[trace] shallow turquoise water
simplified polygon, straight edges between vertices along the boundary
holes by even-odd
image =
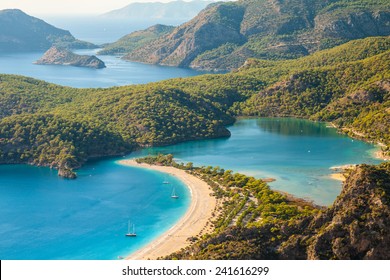
[[[107,159],[90,163],[78,171],[79,179],[71,181],[58,178],[56,172],[49,169],[20,165],[0,166],[0,259],[115,259],[119,256],[124,256],[150,242],[172,226],[185,212],[189,205],[190,195],[186,187],[173,177],[168,180],[174,183],[181,199],[177,200],[169,198],[173,187],[162,184],[166,176],[157,172],[117,165],[117,159]],[[167,147],[147,149],[133,153],[130,157],[135,157],[152,153],[173,153],[178,160],[191,161],[198,165],[212,165],[260,177],[272,177],[278,180],[271,184],[273,188],[283,190],[301,197],[306,197],[324,205],[331,204],[340,192],[341,183],[327,178],[330,173],[329,167],[353,163],[380,163],[371,157],[373,146],[338,134],[334,129],[327,128],[325,124],[293,119],[252,119],[238,121],[235,125],[230,127],[232,138],[189,142]],[[129,219],[136,224],[138,238],[126,238],[127,224]]]
[[[0,166],[0,259],[116,259],[120,256],[125,256],[153,240],[174,225],[187,210],[190,200],[189,191],[181,182],[172,177],[168,178],[175,186],[176,191],[181,197],[177,200],[171,198],[172,187],[162,183],[166,176],[157,172],[121,166],[111,159],[91,163],[78,172],[79,178],[73,181],[58,178],[56,172],[46,168],[40,168],[23,165]],[[135,223],[138,237],[134,238],[126,238],[128,219]]]
[[[372,157],[374,146],[337,133],[335,129],[327,127],[325,123],[317,123],[305,120],[291,119],[264,119],[248,119],[239,121],[229,128],[232,133],[231,138],[199,141],[184,143],[172,146],[146,149],[133,154],[132,157],[138,157],[144,155],[158,153],[171,153],[179,160],[193,162],[197,165],[210,165],[232,170],[260,178],[269,177],[275,178],[276,182],[269,184],[275,189],[282,190],[300,197],[306,198],[322,205],[330,205],[341,191],[341,183],[329,178],[331,172],[330,167],[348,164],[365,163],[376,164],[380,162]]]

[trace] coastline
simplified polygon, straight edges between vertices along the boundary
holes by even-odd
[[[386,155],[384,152],[383,150],[382,152],[382,147],[384,147],[384,145],[380,143],[379,143],[377,148],[374,152],[374,156],[377,160],[378,159],[385,161],[389,161],[390,160],[390,156]]]
[[[153,260],[173,253],[190,244],[188,238],[197,235],[208,226],[209,221],[213,216],[213,212],[216,206],[216,201],[215,197],[210,195],[212,192],[211,188],[207,183],[196,177],[187,173],[183,170],[178,169],[171,167],[143,164],[139,164],[134,160],[120,160],[119,163],[123,165],[140,168],[144,168],[167,173],[176,177],[182,181],[189,188],[191,195],[191,201],[190,206],[185,215],[171,228],[161,236],[151,243],[137,251],[126,257],[127,260],[145,260],[149,259]]]
[[[343,182],[346,181],[346,178],[343,173],[332,173],[334,174],[330,174],[329,176],[331,179]]]

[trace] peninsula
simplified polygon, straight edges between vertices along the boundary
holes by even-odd
[[[192,201],[189,212],[176,225],[156,241],[130,256],[129,259],[209,259],[295,259],[388,259],[389,245],[389,190],[390,166],[388,162],[377,166],[359,165],[350,170],[340,195],[329,208],[317,206],[311,203],[270,189],[264,181],[215,167],[194,167],[191,163],[179,164],[173,160],[173,155],[160,155],[122,162],[123,164],[167,172],[178,177],[191,189]],[[368,228],[371,234],[366,234]],[[177,250],[171,254],[167,253]]]
[[[106,67],[104,62],[95,56],[83,55],[79,55],[72,52],[64,48],[60,48],[53,45],[37,62],[36,60],[35,64],[46,65],[65,65],[81,67],[86,67],[90,68],[101,69]]]

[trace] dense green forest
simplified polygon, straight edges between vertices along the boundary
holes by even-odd
[[[273,73],[279,71],[286,75],[272,85],[260,91],[243,103],[239,104],[235,109],[235,114],[250,116],[292,116],[316,120],[333,122],[336,126],[348,131],[352,136],[383,143],[388,147],[390,143],[389,132],[390,115],[388,110],[390,103],[389,95],[390,83],[390,67],[389,60],[390,56],[389,38],[371,38],[352,42],[328,51],[319,52],[311,56],[296,60],[271,63],[264,61],[251,60],[245,67],[250,72],[266,75],[265,70]]]
[[[122,55],[130,52],[134,50],[147,44],[153,40],[172,31],[174,28],[173,26],[169,26],[158,24],[148,28],[144,30],[132,32],[132,33],[122,37],[117,41],[113,43],[106,45],[103,50],[99,51],[99,55]]]
[[[190,237],[192,245],[163,258],[168,259],[203,259],[207,260],[220,259],[372,259],[389,259],[390,213],[390,163],[373,166],[362,165],[348,171],[347,180],[340,195],[330,208],[321,208],[310,203],[272,190],[264,181],[212,166],[195,167],[190,163],[176,163],[173,159],[173,155],[160,155],[136,159],[140,163],[157,164],[181,169],[207,182],[212,188],[217,204],[209,224],[196,236]]]
[[[184,141],[217,137],[227,137],[231,133],[224,127],[234,122],[236,116],[292,116],[333,122],[338,126],[365,140],[379,141],[389,146],[389,109],[390,37],[374,37],[355,41],[299,59],[282,61],[249,60],[241,69],[228,74],[199,76],[190,78],[180,78],[144,85],[117,87],[105,89],[77,89],[55,85],[25,77],[0,74],[0,163],[30,163],[71,170],[78,167],[89,158],[94,157],[127,153],[138,147],[154,145],[165,145]]]

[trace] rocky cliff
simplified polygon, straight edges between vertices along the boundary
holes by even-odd
[[[67,65],[81,67],[85,67],[99,69],[106,67],[103,61],[97,58],[96,56],[80,55],[75,54],[66,49],[56,47],[52,47],[44,54],[42,58],[35,62],[35,64],[50,65]]]
[[[303,256],[308,259],[390,259],[390,164],[386,163],[379,166],[362,165],[352,172],[345,183],[341,193],[332,206],[315,217],[300,222],[292,230],[293,235],[279,247],[280,256],[287,259],[297,256]]]
[[[10,51],[14,52],[23,51],[43,51],[48,49],[53,45],[72,48],[96,48],[96,45],[75,39],[69,31],[63,30],[55,27],[37,18],[29,16],[20,10],[14,9],[0,11],[0,51],[5,52]]]
[[[354,39],[372,36],[382,36],[390,34],[390,5],[388,1],[360,0],[349,1],[345,0],[288,0],[284,1],[276,0],[243,0],[235,2],[211,4],[190,21],[178,27],[168,34],[130,52],[125,58],[129,60],[157,64],[187,67],[209,70],[230,70],[243,65],[247,58],[282,59],[300,57],[324,48],[329,48]]]
[[[196,57],[209,49],[213,49],[225,43],[243,44],[246,40],[240,32],[240,24],[244,15],[244,11],[243,7],[234,5],[211,5],[211,7],[201,12],[199,16],[175,29],[169,34],[133,51],[124,57],[125,59],[163,65],[173,65],[185,67],[189,66]]]

